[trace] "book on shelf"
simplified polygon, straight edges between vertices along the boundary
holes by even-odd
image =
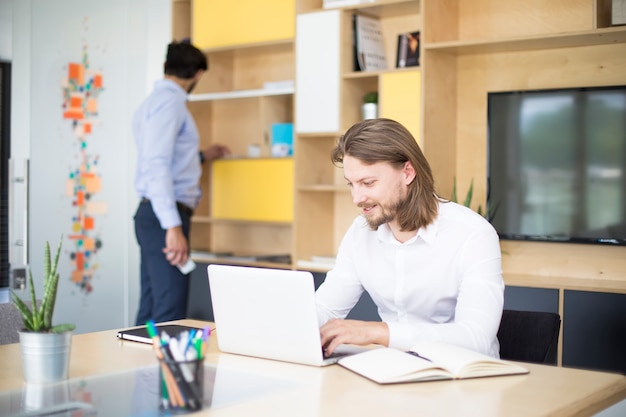
[[[334,256],[328,256],[315,255],[311,256],[311,261],[321,263],[329,264],[334,265],[336,261],[336,257]]]
[[[329,9],[342,7],[353,6],[365,3],[372,3],[376,0],[323,0],[323,9]]]
[[[290,254],[255,255],[237,255],[232,252],[215,252],[191,251],[190,256],[197,261],[210,263],[212,261],[216,260],[225,261],[248,262],[265,262],[289,264],[291,263],[291,258]]]
[[[190,254],[191,258],[201,262],[205,261],[209,262],[214,260],[223,258],[234,255],[232,252],[212,252],[200,251],[192,250]]]
[[[380,384],[386,384],[476,378],[508,375],[525,374],[529,372],[526,368],[515,363],[495,358],[457,346],[439,342],[420,342],[407,351],[390,348],[377,348],[361,353],[340,359],[338,363],[342,366],[362,376]]]
[[[353,14],[353,49],[354,71],[367,71],[386,70],[387,66],[382,29],[379,19],[365,15]]]
[[[404,33],[398,35],[396,67],[399,68],[419,66],[420,54],[420,31]]]

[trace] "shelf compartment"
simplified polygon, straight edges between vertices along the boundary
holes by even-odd
[[[218,160],[213,162],[212,171],[212,182],[211,211],[213,219],[262,221],[269,222],[291,222],[293,218],[293,158],[264,159]]]
[[[514,52],[587,46],[604,45],[622,43],[626,43],[626,26],[622,26],[577,32],[519,37],[503,38],[496,40],[454,41],[424,44],[423,49],[428,51],[449,53],[455,55],[464,55],[485,53]]]
[[[301,138],[299,135],[296,142],[296,149],[295,153],[296,165],[295,175],[297,184],[340,184],[342,180],[345,185],[341,170],[333,165],[330,156],[331,151],[335,145],[337,136],[313,137]]]
[[[262,2],[255,0],[240,0],[235,7],[232,3],[219,0],[193,0],[192,37],[200,48],[226,47],[293,38],[295,31],[294,23],[295,5],[294,0],[266,0]]]
[[[295,79],[294,61],[295,57],[293,40],[288,42],[268,44],[255,47],[248,45],[236,48],[210,50],[205,53],[208,59],[209,69],[205,75],[200,79],[194,91],[197,95],[206,94],[265,89],[265,83],[272,82],[283,82]]]
[[[237,256],[245,257],[261,255],[276,255],[291,254],[292,248],[292,229],[291,225],[280,225],[268,223],[243,223],[229,222],[221,223],[212,223],[211,230],[211,241],[212,243],[208,249],[212,252],[227,252]]]

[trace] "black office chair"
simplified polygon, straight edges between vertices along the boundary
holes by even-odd
[[[15,305],[11,302],[0,303],[0,345],[19,342],[19,336],[18,332],[23,326],[23,322],[21,314]]]
[[[504,310],[497,335],[500,345],[500,355],[502,359],[518,361],[556,365],[558,340],[561,320],[559,314],[555,313],[508,310]]]

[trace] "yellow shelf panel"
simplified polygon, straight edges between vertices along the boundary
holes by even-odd
[[[211,199],[213,218],[218,219],[259,221],[270,222],[291,222],[293,218],[294,185],[293,178],[294,167],[292,158],[268,158],[260,159],[217,160],[213,162],[212,189]]]
[[[295,35],[295,2],[291,0],[240,0],[236,2],[217,0],[193,0],[192,29],[192,42],[201,49],[206,49],[247,44],[254,44],[278,40],[293,39]]]
[[[380,95],[379,99],[380,107],[380,117],[393,119],[404,125],[413,135],[419,144],[423,144],[421,137],[421,74],[419,70],[409,71],[387,72],[380,75]]]

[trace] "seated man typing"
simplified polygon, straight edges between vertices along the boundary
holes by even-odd
[[[406,350],[419,340],[436,340],[468,348],[498,358],[499,354],[497,334],[503,307],[503,284],[499,237],[488,221],[470,209],[437,196],[430,167],[415,139],[405,127],[390,119],[370,119],[355,124],[340,139],[332,154],[332,163],[342,167],[355,204],[362,209],[362,215],[356,218],[342,240],[334,267],[316,293],[316,299],[322,343],[328,356],[338,345],[346,343],[359,345],[378,344]],[[369,322],[344,319],[366,289],[376,304],[383,322]]]

